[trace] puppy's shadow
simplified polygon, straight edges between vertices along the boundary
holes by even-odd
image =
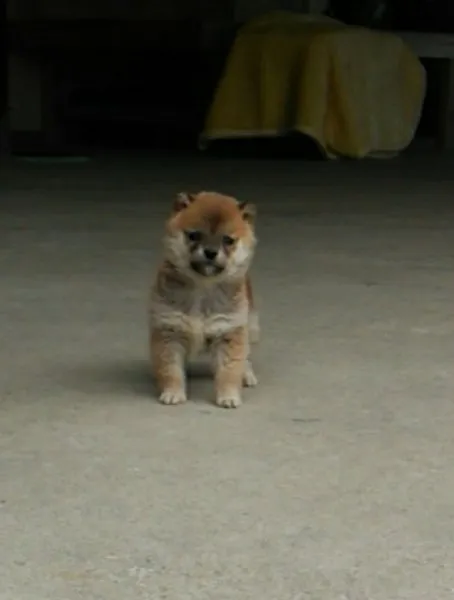
[[[99,394],[108,394],[114,397],[127,395],[149,399],[157,394],[149,363],[145,360],[122,361],[106,360],[105,361],[89,362],[58,368],[58,383],[67,389],[91,396]],[[200,379],[207,379],[212,375],[209,366],[202,363],[195,363],[187,369],[189,382]]]

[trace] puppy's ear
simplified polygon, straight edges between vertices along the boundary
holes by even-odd
[[[194,195],[184,192],[180,192],[177,196],[174,202],[173,207],[173,212],[179,212],[183,210],[189,206],[195,199]]]
[[[244,220],[251,224],[255,221],[256,213],[256,209],[255,205],[245,202],[240,202],[239,204],[239,208],[243,217]]]

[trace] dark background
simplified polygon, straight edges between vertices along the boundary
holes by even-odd
[[[22,64],[34,64],[40,75],[40,88],[32,91],[16,83],[9,96],[20,97],[22,105],[28,102],[34,111],[40,103],[42,127],[17,126],[18,116],[12,117],[10,141],[14,152],[36,152],[98,146],[176,148],[195,149],[197,137],[231,43],[241,22],[233,1],[186,0],[162,5],[153,14],[140,18],[140,11],[145,5],[138,0],[128,14],[127,3],[111,2],[107,12],[101,0],[78,3],[73,15],[69,4],[63,9],[63,4],[17,0],[14,7],[2,0],[2,57],[1,64],[2,90],[0,106],[2,115],[7,114],[6,53]],[[333,0],[326,12],[349,23],[387,29],[442,32],[454,32],[454,2],[434,0]],[[434,107],[437,103],[437,61],[425,60],[428,76],[428,93],[418,136],[431,136],[435,125]],[[282,7],[294,6],[282,0]],[[10,72],[17,68],[10,63]]]

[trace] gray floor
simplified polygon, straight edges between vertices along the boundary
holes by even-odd
[[[341,163],[192,161],[102,159],[74,166],[14,165],[0,174],[0,357],[0,599],[5,600],[142,599],[195,600],[442,600],[454,598],[454,158],[410,156],[390,162]],[[156,404],[146,362],[146,304],[149,279],[157,263],[162,222],[175,191],[210,187],[258,202],[260,247],[253,275],[262,312],[263,338],[255,359],[260,384],[237,412],[214,408],[210,383],[195,369],[189,404],[169,409]]]

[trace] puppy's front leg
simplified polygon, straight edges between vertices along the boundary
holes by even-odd
[[[238,407],[241,403],[241,393],[243,378],[248,351],[248,339],[247,330],[244,326],[229,333],[218,342],[216,349],[216,370],[215,375],[216,397],[216,402],[218,406],[226,408],[233,408]]]
[[[150,347],[153,373],[159,393],[159,400],[162,404],[169,405],[183,404],[186,400],[185,363],[185,358],[186,350],[184,341],[163,330],[156,329],[151,331],[150,340]]]

